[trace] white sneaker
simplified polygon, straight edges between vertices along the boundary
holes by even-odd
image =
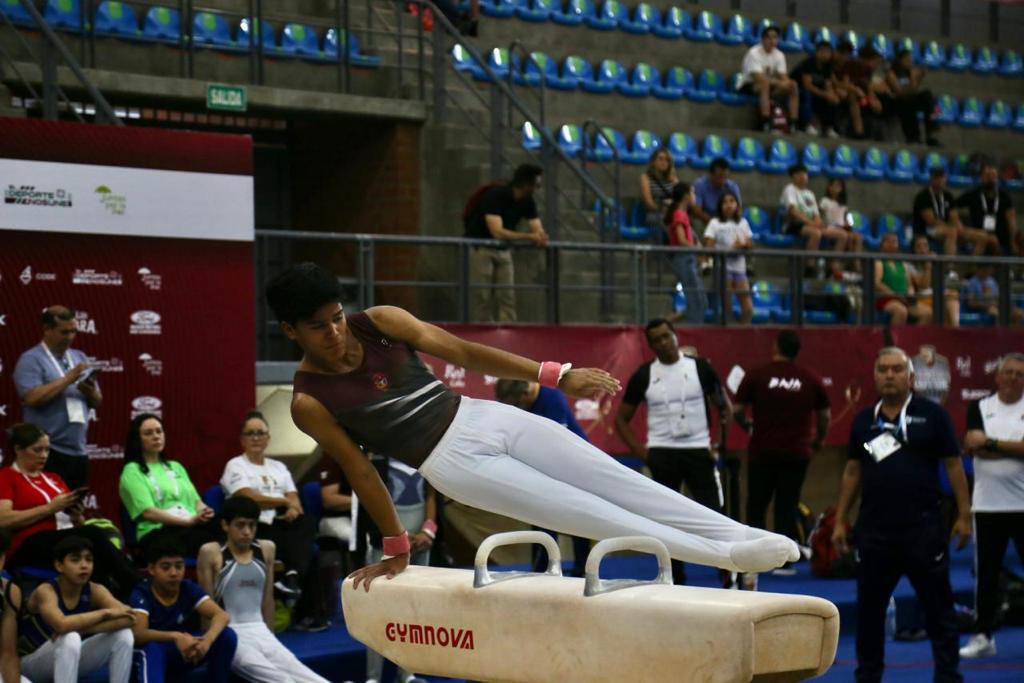
[[[829,127],[825,132],[826,137],[830,139],[836,139],[840,137],[838,132],[833,128]]]
[[[961,658],[975,658],[996,655],[997,651],[994,637],[989,637],[982,633],[973,636],[964,647],[960,648],[959,653]]]
[[[758,591],[758,573],[749,572],[742,575],[742,589],[746,591]]]
[[[812,136],[816,136],[820,135],[819,129],[812,124],[808,124],[804,130],[805,133]]]

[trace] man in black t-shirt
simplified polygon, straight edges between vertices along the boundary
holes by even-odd
[[[839,95],[835,92],[832,82],[832,62],[833,52],[831,44],[827,41],[821,41],[817,44],[815,54],[804,59],[791,73],[791,78],[799,85],[800,101],[800,110],[799,123],[801,128],[812,135],[817,135],[820,129],[831,137],[836,137],[835,122],[837,107],[840,101]],[[816,118],[818,122],[818,128],[813,125]]]
[[[517,319],[514,285],[514,264],[508,241],[525,241],[539,247],[547,246],[548,236],[542,225],[533,196],[541,181],[542,168],[531,164],[523,164],[516,168],[512,181],[506,185],[495,185],[483,193],[476,205],[469,208],[464,221],[466,238],[503,240],[499,246],[476,246],[472,248],[470,258],[470,280],[473,286],[473,321],[484,321],[513,322]],[[524,233],[514,230],[520,221],[526,219],[529,231]]]
[[[972,244],[972,252],[976,255],[983,254],[990,241],[990,235],[981,230],[966,228],[962,224],[951,193],[946,188],[946,171],[940,167],[931,167],[929,185],[915,196],[913,208],[913,231],[915,236],[924,235],[930,239],[942,242],[942,253],[946,255],[956,255],[959,240],[963,240]]]
[[[1019,255],[1020,249],[1016,235],[1017,231],[1015,211],[1010,194],[998,187],[998,170],[994,163],[987,162],[982,165],[978,186],[960,196],[956,206],[963,211],[966,225],[983,233],[986,237],[986,250],[998,254]],[[983,255],[984,252],[975,251],[975,255]]]

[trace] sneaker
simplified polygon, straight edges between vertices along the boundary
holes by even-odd
[[[964,647],[960,648],[959,655],[963,658],[975,658],[989,656],[994,656],[997,652],[994,637],[989,637],[982,633],[978,633],[973,636]]]
[[[830,139],[836,139],[840,137],[839,133],[834,129],[834,128],[830,127],[825,130],[825,136]]]
[[[808,124],[804,129],[804,132],[812,136],[816,136],[820,135],[819,129],[812,124]]]
[[[771,572],[773,576],[794,576],[798,573],[793,563],[788,562],[782,566],[775,569]]]
[[[294,571],[289,571],[280,579],[274,582],[274,589],[285,599],[299,597],[302,593],[298,580],[298,574]]]
[[[327,630],[329,627],[329,623],[325,620],[307,616],[293,624],[293,628],[298,631],[305,632],[321,632]]]
[[[841,281],[848,283],[859,283],[863,280],[861,273],[850,271],[843,271],[841,275]]]

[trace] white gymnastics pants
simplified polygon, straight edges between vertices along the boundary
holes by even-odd
[[[232,672],[254,683],[328,683],[328,681],[315,673],[307,667],[289,650],[276,637],[262,621],[242,623],[232,623],[231,627],[237,634],[238,644],[232,664]]]
[[[80,676],[85,676],[96,671],[109,664],[109,683],[128,683],[131,670],[134,639],[131,629],[120,629],[83,638],[78,632],[71,632],[48,641],[21,660],[21,673],[33,683],[76,683]]]
[[[462,397],[455,420],[418,471],[440,492],[464,504],[508,516],[539,527],[596,540],[627,535],[651,536],[663,541],[674,559],[740,571],[729,555],[734,542],[750,540],[764,535],[676,492],[627,467],[556,422],[501,403]]]

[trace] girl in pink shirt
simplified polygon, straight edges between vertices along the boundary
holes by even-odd
[[[677,248],[671,255],[671,266],[686,299],[686,309],[683,318],[689,325],[699,325],[703,323],[705,310],[707,306],[707,298],[699,272],[696,254],[690,250],[696,245],[696,238],[687,211],[693,205],[694,199],[690,185],[680,181],[673,189],[672,200],[666,211],[664,221],[668,235],[670,245]]]

